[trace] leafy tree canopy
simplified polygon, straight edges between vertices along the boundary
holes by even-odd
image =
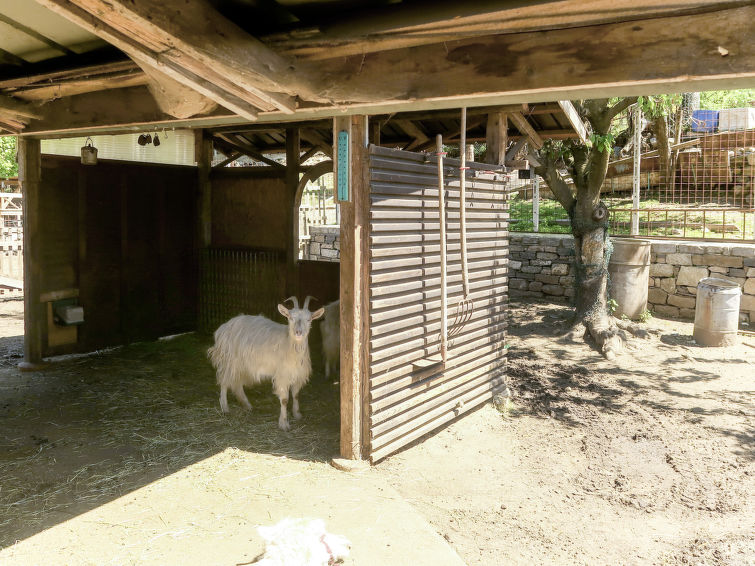
[[[748,107],[752,101],[755,101],[755,89],[741,89],[739,90],[717,91],[706,91],[700,93],[700,102],[701,108],[708,109],[720,109],[729,108]]]
[[[16,138],[12,136],[0,136],[0,177],[6,178],[9,177],[14,177],[18,175],[18,166],[16,158]]]

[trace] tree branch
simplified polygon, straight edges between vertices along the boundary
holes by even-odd
[[[571,209],[575,201],[571,190],[568,185],[563,179],[556,166],[555,159],[544,155],[538,155],[541,165],[535,167],[535,173],[542,177],[556,198],[567,211]]]
[[[627,97],[624,98],[608,109],[609,124],[612,119],[620,113],[628,108],[632,105],[636,103],[639,97]]]

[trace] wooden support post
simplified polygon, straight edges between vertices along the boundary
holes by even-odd
[[[365,116],[338,117],[334,121],[335,140],[339,131],[347,131],[349,135],[350,176],[349,181],[349,200],[341,202],[340,318],[341,330],[341,356],[340,385],[341,419],[340,453],[343,458],[357,460],[366,457],[368,449],[369,427],[368,399],[369,317],[368,289],[369,271],[369,154],[366,142],[367,120]],[[337,143],[334,149],[337,153]]]
[[[532,212],[533,232],[539,232],[540,210],[539,211],[540,197],[540,178],[536,173],[533,182],[533,196],[532,201],[533,205]]]
[[[18,365],[21,370],[34,370],[42,364],[42,344],[45,326],[47,322],[45,306],[40,303],[41,268],[40,259],[42,252],[40,242],[40,221],[39,217],[41,180],[41,142],[37,139],[22,138],[18,138],[19,179],[23,196],[24,223],[23,238],[24,251],[23,255],[24,275],[24,360]]]
[[[640,195],[641,157],[642,127],[642,111],[638,103],[632,113],[634,132],[633,177],[632,202],[632,211],[630,221],[630,235],[635,236],[639,235],[639,217]]]
[[[300,166],[300,133],[299,128],[290,127],[286,129],[286,192],[284,200],[286,209],[286,232],[288,236],[286,244],[286,296],[299,295],[298,264],[298,234],[294,234],[295,216],[299,214],[295,206],[295,198],[299,182]]]
[[[508,114],[503,112],[496,112],[488,115],[486,134],[486,158],[484,162],[497,165],[504,165],[507,146],[508,144],[507,132],[508,128]]]
[[[195,160],[197,164],[199,177],[198,188],[198,204],[197,213],[198,217],[197,244],[200,250],[210,247],[212,231],[212,196],[210,176],[213,153],[213,143],[211,137],[202,129],[195,131]]]

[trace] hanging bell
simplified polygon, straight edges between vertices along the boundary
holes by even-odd
[[[146,145],[147,144],[151,144],[152,142],[152,138],[150,134],[148,133],[149,134],[145,134]]]
[[[89,136],[86,140],[85,145],[81,149],[81,163],[85,165],[96,165],[98,160],[97,155],[98,151],[96,147],[94,147],[92,139]]]
[[[140,146],[144,146],[147,145],[148,141],[147,140],[147,136],[144,134],[142,134],[138,136],[137,142]]]
[[[153,145],[157,147],[161,143],[157,133],[156,133],[153,138]]]

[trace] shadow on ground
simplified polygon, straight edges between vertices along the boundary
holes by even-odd
[[[278,402],[268,383],[246,390],[253,407],[252,413],[245,412],[233,399],[229,415],[220,413],[214,372],[205,356],[211,338],[188,333],[170,340],[139,344],[55,362],[40,372],[21,373],[13,367],[17,361],[17,338],[0,341],[0,353],[15,352],[0,371],[0,475],[3,484],[0,493],[0,548],[13,543],[229,448],[312,461],[327,461],[337,453],[339,428],[338,386],[317,372],[301,393],[302,421],[294,422],[290,433],[277,429]],[[320,367],[319,359],[313,354],[315,369]]]
[[[583,343],[577,344],[557,335],[570,314],[568,307],[556,304],[535,302],[514,310],[509,329],[508,376],[521,408],[544,418],[554,418],[569,426],[580,427],[600,413],[625,413],[638,410],[653,410],[672,419],[708,425],[705,417],[724,417],[738,422],[740,428],[709,427],[715,434],[735,440],[739,454],[751,460],[755,458],[755,429],[753,425],[752,395],[748,392],[733,390],[715,383],[729,376],[729,370],[746,372],[751,363],[743,357],[721,348],[704,352],[689,336],[673,332],[662,333],[658,329],[649,340],[635,339],[623,362],[614,364],[603,359],[596,350]],[[644,357],[652,349],[656,358],[650,365]],[[540,346],[533,346],[532,339],[540,337]]]

